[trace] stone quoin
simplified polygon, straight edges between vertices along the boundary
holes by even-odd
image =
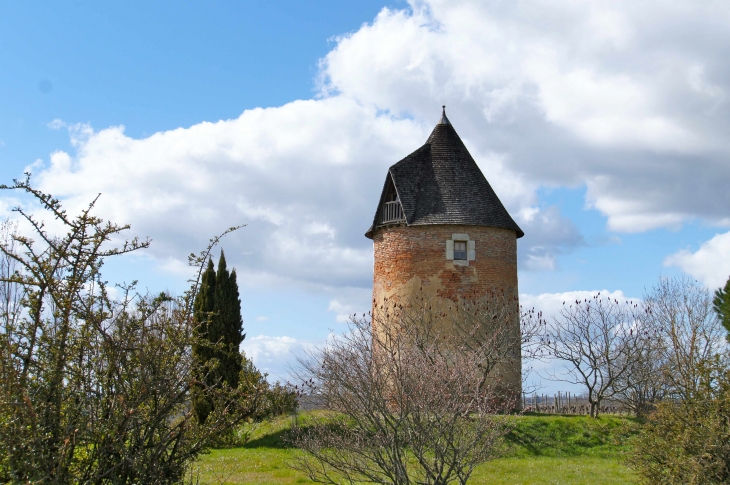
[[[512,323],[517,336],[520,331],[517,270],[517,239],[525,235],[506,210],[446,116],[445,107],[441,118],[424,145],[389,168],[373,222],[365,235],[374,241],[373,320],[377,319],[377,309],[392,297],[405,298],[419,294],[437,300],[476,299],[496,294],[505,295],[514,309]],[[509,369],[502,369],[502,373],[512,391],[518,395],[521,391],[521,367],[519,349],[515,349],[515,358]]]

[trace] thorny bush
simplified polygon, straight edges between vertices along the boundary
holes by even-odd
[[[0,477],[1,482],[59,484],[84,483],[92,484],[175,483],[183,479],[189,464],[219,435],[253,412],[263,392],[254,388],[244,394],[220,385],[204,386],[202,391],[217,403],[215,415],[211,416],[204,427],[198,425],[190,405],[191,390],[198,385],[190,348],[195,342],[190,306],[197,286],[181,298],[136,295],[133,285],[121,287],[119,299],[113,299],[100,271],[105,259],[147,247],[149,242],[136,239],[114,245],[121,233],[130,228],[106,222],[91,214],[94,201],[77,217],[70,217],[56,199],[33,188],[27,179],[0,188],[25,191],[53,220],[54,236],[34,214],[17,207],[23,233],[6,223],[0,241]],[[207,250],[190,261],[197,265],[206,260],[216,237]]]

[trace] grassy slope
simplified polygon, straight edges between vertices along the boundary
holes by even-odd
[[[471,483],[508,484],[565,484],[617,485],[633,483],[634,474],[621,464],[623,454],[627,451],[626,440],[636,431],[636,424],[630,419],[605,416],[595,420],[580,416],[556,416],[536,415],[518,417],[516,429],[508,436],[504,457],[481,465],[474,473]],[[286,447],[282,439],[291,425],[291,417],[283,417],[262,424],[251,431],[251,440],[242,448],[214,450],[199,461],[197,469],[202,484],[280,484],[311,483],[305,476],[288,468],[287,464],[297,451]],[[298,423],[306,426],[306,415]]]

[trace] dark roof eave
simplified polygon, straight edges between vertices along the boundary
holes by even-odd
[[[498,229],[502,229],[514,231],[516,234],[516,240],[524,236],[524,232],[519,228],[500,227],[482,224],[453,223],[453,224],[438,222],[434,223],[418,223],[410,224],[406,223],[390,224],[382,224],[377,226],[373,225],[366,231],[365,236],[370,239],[374,239],[375,232],[381,229],[391,226],[400,226],[402,225],[407,227],[420,226],[449,225],[473,226],[478,227],[493,227]]]

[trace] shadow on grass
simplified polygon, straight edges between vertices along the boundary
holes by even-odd
[[[516,418],[514,428],[505,438],[505,457],[543,456],[548,457],[571,457],[584,456],[605,457],[614,456],[625,453],[629,448],[628,440],[638,432],[641,422],[635,418],[612,416],[603,416],[596,419],[584,416],[568,415],[551,415],[526,413]],[[240,447],[249,449],[293,449],[291,422],[290,418],[282,417],[267,423],[261,428],[253,432],[250,440]],[[306,417],[299,424],[299,429],[305,431],[311,426],[321,425],[323,420]],[[342,424],[331,423],[336,427]]]
[[[505,438],[507,446],[507,456],[548,456],[552,457],[587,456],[615,456],[628,450],[628,440],[638,432],[639,421],[632,418],[612,416],[606,416],[595,419],[586,416],[564,415],[535,415],[527,414],[517,419],[515,427]]]
[[[243,448],[265,448],[286,449],[295,448],[291,442],[291,429],[283,429],[249,441],[243,445]]]
[[[242,448],[259,448],[290,449],[295,448],[293,430],[289,420],[278,419],[272,425],[253,434],[250,440],[243,445]],[[345,433],[348,428],[340,421],[335,421],[331,419],[323,418],[321,413],[317,418],[309,415],[299,421],[297,428],[297,432],[306,434],[310,428],[324,426],[332,431]]]

